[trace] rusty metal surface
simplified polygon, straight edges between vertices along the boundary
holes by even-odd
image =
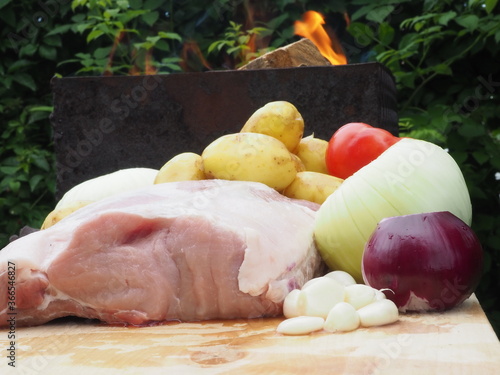
[[[306,135],[313,134],[327,140],[337,128],[348,122],[361,121],[397,133],[396,90],[392,76],[382,65],[375,63],[362,64],[239,71],[221,71],[148,76],[54,78],[52,84],[54,109],[51,118],[54,129],[54,140],[58,174],[57,181],[58,199],[71,187],[85,180],[123,168],[136,167],[160,168],[169,158],[183,151],[201,152],[211,141],[224,134],[238,132],[246,120],[254,111],[270,101],[285,100],[292,102],[305,118]]]

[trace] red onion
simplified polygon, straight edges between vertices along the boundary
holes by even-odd
[[[429,311],[449,309],[460,304],[473,293],[479,282],[482,271],[483,251],[478,238],[469,226],[450,212],[445,211],[390,217],[380,221],[365,246],[362,261],[362,273],[365,283],[377,289],[390,289],[385,291],[387,298],[395,302],[400,311]]]

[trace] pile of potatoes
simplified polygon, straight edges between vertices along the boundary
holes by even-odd
[[[328,142],[313,136],[304,137],[304,120],[295,106],[287,101],[274,101],[268,103],[253,113],[239,132],[222,136],[210,143],[200,155],[188,152],[177,155],[168,161],[158,172],[155,183],[161,183],[188,180],[218,179],[261,182],[275,189],[287,197],[307,200],[320,204],[344,181],[328,174],[325,163],[325,154]]]
[[[288,197],[306,200],[321,204],[344,180],[328,175],[325,162],[325,153],[328,142],[311,136],[303,137],[304,129],[304,120],[294,105],[285,101],[273,101],[254,112],[244,125],[239,133],[225,135],[215,140],[204,149],[201,155],[189,152],[179,154],[171,159],[159,170],[147,168],[132,168],[121,170],[86,181],[74,187],[64,195],[53,211],[48,214],[40,229],[45,229],[55,224],[73,212],[86,205],[118,193],[149,185],[177,181],[212,179],[220,179],[261,182],[273,188]]]

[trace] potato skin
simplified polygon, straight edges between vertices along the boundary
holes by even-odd
[[[328,146],[328,141],[318,138],[316,138],[312,135],[307,137],[302,138],[300,142],[294,152],[302,161],[307,171],[319,172],[320,173],[329,174],[326,165],[325,158],[326,150]]]
[[[284,143],[288,150],[291,152],[297,147],[303,135],[304,129],[304,121],[300,113],[294,105],[286,101],[274,101],[268,103],[254,112],[243,126],[240,132],[248,132],[264,134],[268,135],[277,139]]]
[[[283,195],[291,198],[302,199],[321,204],[342,184],[343,180],[333,176],[321,173],[310,171],[305,171],[301,172],[298,172],[295,178],[289,186],[283,191]]]
[[[92,201],[75,201],[61,208],[56,208],[48,214],[43,223],[40,229],[46,229],[52,226],[72,213],[85,206],[94,202]]]
[[[207,146],[201,155],[207,178],[260,182],[280,191],[290,184],[297,173],[296,164],[292,155],[282,142],[270,136],[257,133],[235,133],[222,136],[217,139]]]
[[[292,153],[291,154],[291,155],[295,163],[296,168],[297,172],[306,171],[306,168],[304,164],[300,158],[296,155]]]
[[[155,179],[154,184],[178,181],[199,180],[205,179],[205,175],[203,167],[203,162],[201,156],[195,153],[189,152],[185,152],[175,156],[165,163],[159,171]]]

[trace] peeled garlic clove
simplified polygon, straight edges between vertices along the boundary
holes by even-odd
[[[298,305],[298,297],[300,293],[300,289],[294,289],[285,297],[283,307],[283,313],[286,318],[290,318],[295,317],[302,315],[300,312]]]
[[[343,285],[346,286],[356,284],[356,282],[354,278],[348,273],[344,271],[338,270],[330,272],[323,277],[326,277],[331,278],[339,282]]]
[[[318,281],[319,281],[324,277],[318,277],[311,279],[306,282],[302,287],[301,290],[303,290],[307,288]]]
[[[303,288],[298,296],[297,306],[303,315],[326,318],[330,310],[338,303],[344,301],[344,286],[335,280],[328,278],[322,277],[310,284],[307,288]]]
[[[395,322],[399,319],[399,314],[398,309],[394,302],[388,299],[381,299],[383,300],[378,300],[357,310],[360,319],[361,327],[367,327],[376,326],[388,324]]]
[[[324,324],[324,319],[320,317],[302,316],[290,318],[285,320],[280,323],[277,328],[277,332],[282,334],[289,335],[303,335],[311,333],[322,329]]]
[[[360,324],[360,320],[357,312],[355,308],[350,304],[346,302],[340,302],[333,307],[330,311],[326,319],[323,327],[325,331],[331,332],[340,331],[350,331],[354,330],[358,328]]]
[[[376,290],[375,294],[376,298],[376,300],[380,300],[385,299],[387,298],[385,294],[382,290]]]
[[[376,289],[364,284],[354,284],[345,287],[345,297],[344,301],[352,305],[356,310],[369,304],[376,300]]]

